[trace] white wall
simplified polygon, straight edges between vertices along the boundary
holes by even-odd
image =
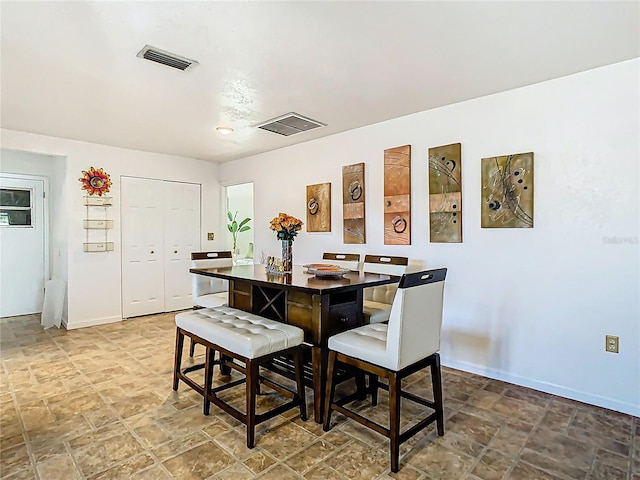
[[[123,175],[197,183],[202,183],[201,232],[215,231],[217,241],[207,241],[204,232],[201,241],[203,249],[215,249],[224,247],[224,236],[219,228],[223,221],[220,217],[220,187],[218,181],[218,164],[182,157],[156,154],[3,129],[0,133],[3,148],[19,150],[66,157],[63,200],[61,210],[68,220],[66,233],[67,247],[67,286],[68,312],[64,320],[66,327],[70,329],[121,320],[121,255],[120,232],[120,178]],[[79,180],[82,171],[92,166],[104,169],[111,177],[113,183],[109,195],[114,197],[114,206],[109,209],[110,218],[114,220],[114,229],[108,232],[109,240],[114,242],[115,251],[106,253],[84,253],[85,232],[82,221],[86,212],[82,202],[83,193]]]
[[[420,113],[221,165],[220,180],[224,185],[253,179],[255,199],[255,252],[264,249],[279,255],[279,246],[267,223],[280,211],[305,219],[305,185],[332,181],[332,233],[326,234],[301,233],[294,243],[294,263],[317,261],[323,251],[397,254],[423,260],[428,267],[448,266],[442,350],[444,364],[640,416],[639,200],[640,60],[634,60],[539,84]],[[480,158],[529,151],[534,151],[535,189],[535,229],[480,229]],[[463,244],[431,244],[428,240],[428,148],[461,141],[463,154]],[[412,246],[383,246],[383,149],[412,144]],[[366,163],[367,245],[356,246],[342,244],[341,165]],[[605,333],[620,336],[620,354],[604,352]]]

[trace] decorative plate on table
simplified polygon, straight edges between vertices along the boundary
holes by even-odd
[[[308,267],[308,272],[320,278],[340,278],[351,270],[334,265],[317,265]]]

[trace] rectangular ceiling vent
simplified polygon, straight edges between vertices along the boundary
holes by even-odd
[[[289,113],[275,118],[255,126],[261,129],[282,135],[288,136],[321,127],[327,126],[328,125],[303,116],[294,112]]]
[[[198,65],[199,62],[147,45],[146,45],[138,52],[137,57],[145,59],[184,71],[191,69]]]

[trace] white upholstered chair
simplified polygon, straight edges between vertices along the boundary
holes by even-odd
[[[390,284],[381,286],[368,288],[364,289],[363,313],[365,318],[365,323],[379,323],[388,321],[390,316],[391,308],[398,284]],[[400,276],[407,272],[408,261],[408,257],[373,255],[366,255],[363,265],[363,272],[368,273],[374,273]]]
[[[333,264],[341,267],[346,268],[352,271],[358,271],[360,267],[360,254],[344,253],[334,253],[325,252],[323,255],[323,260],[328,260]]]
[[[225,280],[194,274],[192,274],[192,300],[194,309],[215,307],[227,305],[228,299],[228,282]],[[210,251],[208,252],[191,252],[191,268],[215,268],[233,266],[232,251]],[[189,350],[190,357],[194,356],[196,342],[192,338]]]
[[[399,471],[399,447],[401,443],[432,423],[436,422],[438,435],[444,435],[444,422],[440,360],[439,355],[443,305],[443,298],[446,268],[403,274],[394,299],[388,324],[370,324],[329,337],[328,343],[329,353],[328,378],[326,389],[327,406],[325,410],[323,426],[325,431],[329,431],[331,412],[335,410],[390,439],[391,472]],[[372,404],[377,405],[377,392],[379,387],[389,391],[389,429],[343,407],[349,402],[362,398],[362,391],[334,401],[337,363],[347,364],[370,373],[370,382],[366,392],[372,394]],[[401,389],[402,379],[428,366],[430,367],[434,396],[433,402]],[[400,411],[401,397],[431,408],[434,412],[401,434],[400,429]],[[387,378],[388,385],[378,382],[379,377]]]
[[[204,308],[220,306],[226,304],[228,300],[228,282],[225,280],[194,274],[192,276],[192,299],[194,308]],[[228,267],[233,265],[232,256],[231,251],[212,251],[210,252],[192,252],[191,257],[191,268],[211,268]]]

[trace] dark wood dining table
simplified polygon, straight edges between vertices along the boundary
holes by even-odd
[[[212,268],[191,268],[190,273],[229,280],[229,306],[299,327],[305,331],[305,342],[311,346],[311,377],[309,381],[314,393],[314,417],[316,422],[321,423],[324,403],[324,386],[326,382],[328,352],[326,347],[328,338],[332,335],[363,325],[363,289],[398,282],[401,277],[359,272],[350,272],[339,278],[320,278],[308,272],[301,266],[295,265],[291,273],[279,275],[266,272],[265,265],[256,264],[230,267]]]

